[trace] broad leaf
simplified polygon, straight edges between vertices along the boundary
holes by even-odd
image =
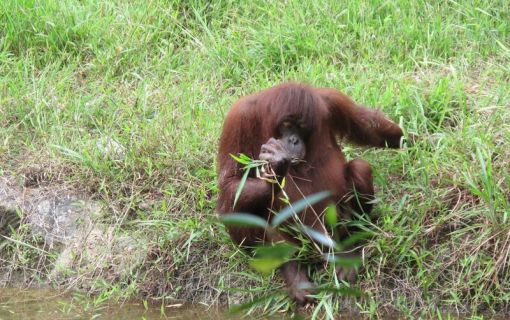
[[[233,213],[231,214],[227,214],[220,217],[221,222],[226,225],[231,225],[251,227],[259,227],[265,229],[269,227],[268,223],[260,217],[255,215],[243,213]]]
[[[373,235],[373,233],[371,232],[361,231],[353,234],[348,237],[339,244],[343,248],[348,248],[362,240],[366,239]]]
[[[282,258],[286,259],[293,255],[297,251],[296,247],[288,243],[283,242],[272,245],[268,245],[256,247],[255,252],[255,258],[268,258],[270,257],[275,258]]]
[[[249,261],[250,266],[259,272],[263,274],[269,274],[279,267],[284,263],[288,261],[293,254],[297,251],[296,247],[288,243],[276,243],[278,244],[264,246],[260,246],[255,249],[255,258]]]
[[[325,221],[328,226],[333,229],[334,227],[335,229],[338,221],[337,212],[335,204],[331,203],[333,204],[328,205],[325,215]]]
[[[361,257],[357,256],[347,257],[343,257],[340,255],[329,254],[325,254],[324,257],[325,260],[331,263],[333,263],[337,266],[347,268],[353,268],[361,266],[362,262],[362,261]]]
[[[330,237],[319,232],[311,228],[304,225],[300,225],[299,228],[304,234],[308,236],[317,243],[318,243],[327,247],[331,248],[335,248],[338,246],[336,242]]]
[[[249,265],[254,269],[260,273],[264,275],[268,275],[270,274],[276,269],[286,262],[284,259],[278,258],[254,258],[249,261]]]
[[[292,204],[290,204],[281,210],[273,219],[271,223],[272,227],[276,227],[292,216],[293,216],[300,212],[307,207],[311,206],[320,201],[326,198],[332,194],[328,191],[323,191],[304,198]]]

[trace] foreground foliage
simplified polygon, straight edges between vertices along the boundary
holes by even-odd
[[[431,1],[427,2],[387,1],[245,1],[57,1],[0,1],[0,174],[14,176],[28,187],[62,184],[80,188],[104,203],[109,212],[103,219],[115,226],[115,233],[136,235],[146,239],[148,256],[143,268],[126,279],[105,279],[95,275],[82,287],[105,297],[115,294],[155,296],[221,303],[243,301],[272,292],[281,285],[276,281],[243,270],[245,257],[229,241],[221,225],[214,218],[216,187],[214,157],[222,120],[231,103],[241,96],[291,79],[318,85],[339,88],[360,103],[380,108],[416,138],[413,145],[398,151],[344,148],[349,158],[361,156],[374,166],[378,198],[376,235],[366,247],[360,284],[368,298],[342,304],[326,291],[312,314],[317,317],[333,315],[339,306],[353,308],[375,316],[388,307],[405,314],[434,313],[443,308],[461,312],[509,311],[510,193],[509,159],[510,123],[510,4],[506,1]],[[26,226],[20,225],[0,244],[2,267],[19,270],[33,279],[45,279],[47,268],[57,258],[54,253],[39,249],[40,240],[32,238]],[[290,308],[283,294],[258,306],[269,314]],[[329,282],[319,274],[314,276],[319,283]]]

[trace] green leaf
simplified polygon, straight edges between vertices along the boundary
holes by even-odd
[[[372,236],[373,234],[372,232],[360,231],[362,232],[357,232],[351,235],[341,242],[340,245],[343,248],[348,248],[362,240],[366,239]]]
[[[333,263],[337,266],[343,267],[346,268],[355,268],[361,266],[362,262],[362,261],[361,257],[357,256],[348,257],[344,257],[340,255],[329,254],[325,254],[324,259],[329,262]]]
[[[312,205],[326,198],[332,194],[328,191],[323,191],[304,198],[298,201],[293,204],[290,204],[284,208],[273,218],[272,223],[272,227],[276,227],[292,216],[293,216],[300,212],[307,207]]]
[[[279,267],[284,263],[288,261],[293,254],[297,251],[296,247],[288,243],[283,242],[272,245],[259,246],[255,248],[255,258],[251,259],[249,263],[252,268],[261,273],[265,275],[272,273],[275,269]]]
[[[276,269],[286,262],[284,259],[278,258],[254,258],[249,261],[249,265],[254,269],[260,273],[264,275],[268,275],[270,274]]]
[[[313,240],[318,243],[330,248],[335,248],[338,246],[336,242],[330,237],[319,232],[311,228],[304,225],[300,225],[298,228],[305,234],[311,238]]]
[[[328,226],[333,229],[334,227],[335,229],[338,221],[336,206],[333,202],[332,204],[328,205],[325,215],[325,221]]]
[[[28,243],[17,240],[4,235],[0,235],[2,237],[9,241],[26,247],[37,251],[41,253],[48,254],[49,254],[49,252],[37,247],[33,246]]]
[[[261,160],[251,160],[253,161],[248,164],[247,164],[242,168],[245,169],[258,168],[267,163],[267,161]]]
[[[221,222],[226,225],[231,225],[251,227],[259,227],[265,229],[269,227],[268,223],[260,217],[255,215],[244,213],[234,213],[230,214],[227,214],[220,217]]]
[[[245,170],[237,188],[234,200],[233,207],[234,209],[243,189],[249,174],[250,169],[254,168],[258,168],[266,163],[266,161],[258,160],[254,160],[242,153],[240,153],[239,156],[234,156],[236,155],[230,154],[230,155],[234,160],[244,165],[242,170]]]
[[[258,246],[255,250],[255,258],[282,258],[286,259],[293,255],[297,251],[296,247],[288,243],[283,242],[272,245]]]
[[[243,175],[240,181],[237,189],[236,192],[233,205],[233,208],[235,208],[237,202],[240,196],[245,184],[249,174],[249,169],[247,169]]]
[[[242,153],[240,153],[239,156],[234,156],[236,155],[230,154],[230,155],[233,159],[239,163],[246,165],[247,165],[254,161],[254,160],[249,157],[246,155]]]

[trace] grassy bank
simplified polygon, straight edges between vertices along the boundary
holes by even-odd
[[[281,284],[245,270],[244,256],[238,252],[214,218],[216,193],[215,152],[223,118],[231,105],[238,97],[292,79],[320,86],[338,88],[363,104],[381,109],[417,138],[413,146],[398,151],[357,149],[346,145],[345,151],[349,158],[362,157],[373,165],[379,203],[377,207],[378,235],[368,243],[360,284],[369,296],[354,307],[375,316],[385,306],[406,313],[435,312],[442,307],[462,312],[509,311],[510,287],[510,190],[510,5],[508,1],[315,1],[108,1],[104,0],[64,1],[7,0],[0,3],[0,172],[30,186],[58,184],[80,189],[106,205],[109,215],[102,219],[115,225],[114,232],[142,237],[149,253],[142,268],[123,279],[103,279],[98,275],[86,289],[107,296],[117,293],[128,296],[163,296],[213,304],[248,299],[278,288]],[[45,279],[45,269],[40,268],[41,255],[46,255],[44,266],[52,264],[56,256],[33,249],[39,244],[21,226],[2,249],[2,262],[31,275],[32,279]],[[288,309],[288,302],[277,295],[268,309]],[[113,141],[121,156],[105,156],[104,147]],[[329,295],[318,308],[322,313],[338,303]],[[73,286],[72,280],[60,285]]]

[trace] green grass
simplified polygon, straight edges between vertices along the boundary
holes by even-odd
[[[231,104],[239,97],[290,79],[339,89],[363,104],[381,109],[417,138],[414,144],[400,151],[366,150],[345,146],[348,158],[363,157],[373,165],[380,204],[376,208],[378,235],[368,243],[360,284],[369,297],[351,304],[353,308],[376,317],[387,307],[407,315],[440,314],[441,310],[475,313],[489,311],[510,312],[510,221],[510,149],[510,4],[507,0],[431,1],[208,1],[4,0],[0,4],[0,172],[20,177],[33,174],[35,166],[42,169],[47,180],[80,188],[107,204],[119,233],[143,235],[158,258],[149,261],[144,268],[155,271],[168,266],[165,259],[174,259],[172,266],[192,265],[199,284],[215,290],[206,303],[244,300],[267,293],[282,284],[247,270],[243,258],[214,219],[216,187],[215,153],[223,119]],[[164,295],[158,290],[145,290],[141,284],[156,272],[141,279],[142,270],[128,279],[109,282],[91,292],[116,292],[125,287],[129,295]],[[9,259],[28,272],[41,253],[23,245],[8,251]],[[198,290],[189,285],[191,279],[162,271],[160,275],[175,286],[164,293],[170,297],[192,297],[182,292]],[[114,140],[123,147],[123,157],[106,156],[97,143]],[[316,307],[317,317],[333,312],[339,303],[329,295]],[[282,295],[261,308],[268,313],[291,308]],[[139,209],[141,203],[151,203],[148,210]],[[226,290],[233,285],[242,291]]]

